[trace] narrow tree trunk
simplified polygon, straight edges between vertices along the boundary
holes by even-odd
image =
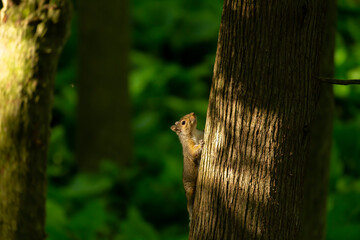
[[[103,158],[111,159],[121,164],[128,162],[132,154],[132,148],[130,102],[128,87],[129,53],[129,25],[128,2],[124,0],[114,0],[101,4],[95,0],[79,0],[79,73],[78,86],[79,92],[77,134],[77,157],[80,167],[87,170],[95,170]]]
[[[310,143],[309,141],[310,150],[305,169],[304,194],[304,210],[302,211],[303,217],[303,226],[300,239],[305,240],[321,240],[325,238],[326,214],[326,202],[328,190],[329,167],[332,139],[334,102],[333,95],[333,88],[331,84],[322,84],[320,90],[319,101],[316,108],[315,118],[310,128]],[[320,59],[320,76],[325,77],[333,77],[334,71],[334,52],[335,42],[336,20],[336,0],[329,0],[327,6],[327,13],[325,17],[326,21],[324,37],[321,45],[322,49]]]
[[[70,17],[70,3],[65,0],[52,1],[51,5],[42,0],[14,1],[8,0],[8,9],[2,9],[0,28],[0,239],[13,240],[17,239],[38,240],[45,239],[44,225],[45,213],[46,166],[53,84],[59,55],[67,36]]]
[[[324,23],[324,13],[327,4],[326,0],[312,1],[301,0],[297,1],[247,1],[225,0],[219,36],[217,54],[215,62],[213,83],[210,95],[205,134],[205,145],[199,171],[194,209],[189,239],[244,239],[248,240],[257,239],[289,240],[300,239],[304,192],[304,171],[309,153],[309,130],[312,126],[319,95],[319,82],[314,78],[320,74],[320,46],[322,42]]]

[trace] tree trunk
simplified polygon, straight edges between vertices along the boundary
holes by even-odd
[[[213,81],[209,102],[205,132],[205,144],[199,171],[193,216],[189,239],[244,239],[248,240],[257,239],[291,240],[300,238],[300,232],[303,226],[304,172],[309,154],[309,131],[312,127],[314,116],[319,99],[320,84],[315,77],[320,75],[321,44],[324,33],[325,12],[328,4],[326,0],[312,1],[252,1],[225,0],[220,29]]]
[[[38,240],[45,239],[44,225],[45,217],[46,165],[53,84],[58,60],[60,52],[67,36],[71,10],[69,1],[63,0],[52,1],[51,5],[41,0],[6,1],[2,0],[7,9],[3,8],[1,12],[0,35],[0,239],[13,240],[17,239]]]
[[[78,1],[79,9],[79,65],[78,92],[79,96],[78,107],[77,159],[81,168],[87,170],[96,170],[100,161],[105,158],[111,159],[120,163],[126,163],[131,158],[132,150],[130,103],[128,87],[128,74],[129,66],[128,62],[129,50],[129,25],[128,2],[124,0],[115,0],[101,4],[95,0],[82,0]]]
[[[309,156],[306,162],[304,182],[304,208],[302,212],[303,226],[301,230],[301,240],[320,240],[325,239],[326,213],[326,203],[328,188],[329,169],[332,138],[334,104],[333,91],[332,85],[328,84],[321,84],[319,99],[316,109],[315,117],[310,128]],[[325,17],[326,21],[325,31],[321,49],[320,64],[320,76],[329,78],[333,77],[334,71],[334,52],[335,42],[336,20],[336,0],[329,0],[327,7],[328,11]]]

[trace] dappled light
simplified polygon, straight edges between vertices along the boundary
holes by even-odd
[[[255,3],[249,2],[234,9],[230,1],[225,1],[221,26],[212,87],[205,131],[205,147],[199,172],[198,189],[195,201],[195,208],[198,212],[191,224],[190,239],[197,239],[322,239],[324,235],[324,224],[326,203],[327,173],[316,166],[323,162],[326,168],[330,155],[311,154],[320,150],[315,147],[310,150],[309,143],[325,148],[324,152],[329,153],[329,133],[332,129],[314,125],[314,120],[318,114],[322,114],[326,107],[317,107],[320,97],[317,89],[327,89],[310,75],[331,74],[329,68],[321,64],[329,49],[315,50],[321,43],[322,34],[334,35],[318,32],[324,27],[316,21],[318,13],[325,5],[319,2],[304,5],[302,14],[299,6],[293,6],[290,2],[269,8],[264,4],[256,10],[252,7]],[[315,126],[323,130],[323,138],[318,138],[316,142],[310,139]],[[323,126],[331,126],[332,112],[326,111]],[[305,31],[299,31],[304,26],[302,21],[313,22]],[[247,37],[239,40],[237,36],[240,31]],[[317,171],[306,171],[307,168],[316,167]],[[261,189],[260,196],[254,194],[257,189]],[[327,99],[328,105],[332,105],[331,99]],[[312,201],[302,201],[307,197]],[[326,54],[320,57],[319,52]],[[314,179],[313,185],[308,184]],[[297,11],[292,16],[291,11]],[[286,15],[276,15],[280,12]],[[274,42],[272,38],[280,40]],[[324,194],[319,197],[318,192]]]
[[[59,55],[68,33],[68,24],[70,20],[69,5],[63,2],[57,2],[56,13],[45,6],[43,1],[35,6],[35,2],[31,1],[3,1],[3,3],[9,3],[6,8],[1,9],[0,22],[0,239],[24,239],[33,240],[44,239],[45,225],[46,177],[46,169],[50,117],[54,82]]]

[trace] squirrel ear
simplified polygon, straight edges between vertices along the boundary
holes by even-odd
[[[175,132],[177,131],[177,129],[176,125],[172,125],[170,129]]]

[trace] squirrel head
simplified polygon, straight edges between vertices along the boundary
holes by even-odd
[[[192,112],[192,113],[185,115],[178,121],[174,123],[176,124],[171,126],[171,130],[175,132],[176,134],[180,136],[181,135],[188,136],[192,135],[193,130],[196,129],[197,123],[197,119],[195,113]]]

